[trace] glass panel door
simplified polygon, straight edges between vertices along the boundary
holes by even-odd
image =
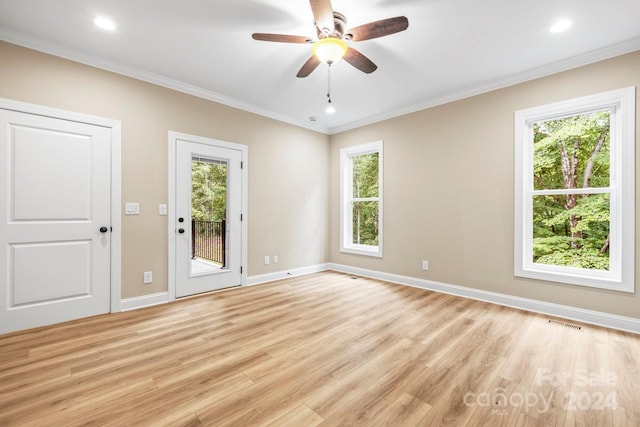
[[[242,280],[242,175],[241,171],[242,151],[218,146],[212,144],[188,141],[178,139],[176,144],[175,245],[175,253],[176,297],[180,297],[240,285]]]

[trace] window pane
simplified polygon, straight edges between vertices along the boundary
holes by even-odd
[[[610,198],[608,194],[533,196],[533,261],[540,264],[575,267],[597,270],[609,270]]]
[[[587,113],[566,118],[538,122],[534,124],[534,135],[533,182],[535,190],[548,189],[564,189],[594,187],[608,187],[610,179],[610,113],[608,110],[594,113]]]
[[[379,175],[378,171],[379,157],[378,152],[360,155],[352,157],[353,173],[353,198],[361,198],[378,197],[378,179]]]
[[[376,246],[378,245],[378,227],[379,229],[378,206],[379,206],[377,201],[370,201],[366,202],[354,202],[352,207],[353,211],[353,230],[352,243],[357,244]]]

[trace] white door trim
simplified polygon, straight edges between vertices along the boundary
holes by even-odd
[[[241,227],[241,263],[242,267],[241,282],[242,287],[247,284],[247,270],[248,248],[247,244],[248,218],[247,212],[248,200],[248,146],[174,131],[169,131],[168,140],[168,299],[173,302],[176,298],[176,284],[175,271],[176,255],[175,251],[176,241],[176,203],[175,199],[176,185],[176,155],[177,141],[182,140],[215,146],[222,148],[237,150],[242,152],[243,164],[241,171],[241,212],[243,216]]]
[[[0,98],[0,108],[13,111],[78,122],[111,129],[111,224],[112,230],[111,235],[110,266],[110,282],[111,294],[110,309],[112,313],[121,311],[121,121],[95,116],[59,109]]]

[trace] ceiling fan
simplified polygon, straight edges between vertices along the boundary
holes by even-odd
[[[330,65],[343,57],[350,64],[364,73],[372,73],[378,68],[372,61],[357,50],[347,45],[346,41],[354,42],[368,40],[386,36],[406,30],[408,26],[408,19],[404,16],[389,18],[369,23],[346,30],[347,18],[342,14],[334,11],[330,0],[310,0],[311,7],[317,32],[317,42],[310,37],[279,34],[255,33],[251,36],[256,40],[286,43],[306,43],[313,44],[312,55],[297,73],[297,77],[306,77],[312,73],[322,61]]]

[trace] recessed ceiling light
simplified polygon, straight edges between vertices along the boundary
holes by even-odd
[[[571,21],[566,19],[562,19],[553,24],[550,28],[550,32],[553,33],[559,33],[565,31],[571,27],[572,26],[572,22]]]
[[[103,16],[99,16],[94,19],[94,24],[100,28],[109,31],[115,31],[116,27],[114,21],[109,18]]]

